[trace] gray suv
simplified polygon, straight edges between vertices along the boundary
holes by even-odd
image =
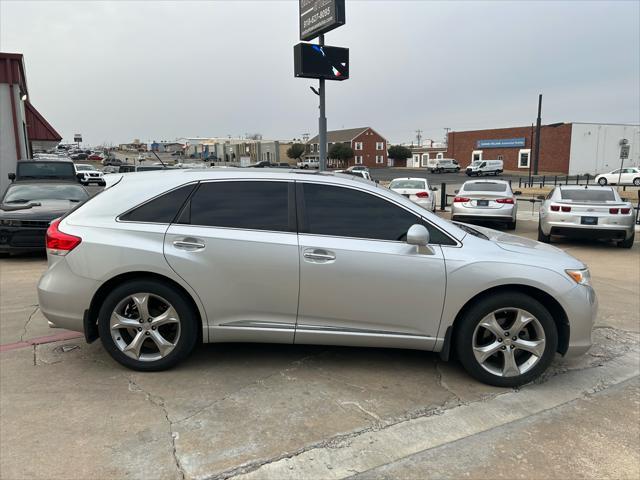
[[[492,385],[513,386],[531,381],[546,369],[556,354],[573,355],[588,351],[597,304],[586,265],[552,246],[486,229],[447,222],[395,192],[363,179],[332,174],[270,169],[192,169],[127,175],[60,220],[53,222],[47,234],[48,268],[38,284],[39,307],[53,326],[84,332],[87,342],[99,338],[114,360],[130,368],[147,371],[169,368],[188,356],[197,342],[260,342],[404,348],[438,352],[445,360],[454,354],[473,377]],[[364,302],[353,302],[353,297],[368,299]]]

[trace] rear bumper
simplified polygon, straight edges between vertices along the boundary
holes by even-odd
[[[454,203],[452,207],[452,220],[490,220],[503,222],[508,221],[515,221],[517,208],[513,205],[506,204],[498,208],[489,208],[467,207],[461,205],[457,205]]]
[[[39,281],[37,289],[40,308],[44,316],[57,327],[80,332],[84,331],[83,319],[85,310],[89,308],[91,300],[100,285],[97,281],[78,276],[71,271],[65,259],[61,258],[51,265]]]
[[[631,237],[634,233],[634,220],[633,215],[624,216],[614,220],[609,217],[598,217],[598,225],[586,225],[580,224],[580,216],[572,217],[548,214],[540,219],[540,228],[545,235],[554,235],[571,237],[590,238],[615,239],[623,240]],[[616,220],[617,223],[608,223]]]

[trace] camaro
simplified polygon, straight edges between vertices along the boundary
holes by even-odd
[[[515,386],[534,380],[548,367],[556,354],[577,355],[589,350],[597,302],[586,265],[553,246],[487,229],[450,223],[421,208],[403,196],[369,181],[321,172],[231,169],[195,169],[120,175],[120,180],[63,218],[53,222],[47,233],[48,267],[38,285],[39,307],[53,326],[84,332],[88,342],[98,339],[113,358],[127,367],[145,371],[171,368],[190,354],[197,342],[261,342],[407,348],[438,352],[445,359],[455,355],[472,376],[492,385]]]

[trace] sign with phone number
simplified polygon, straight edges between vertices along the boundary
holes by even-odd
[[[345,24],[345,4],[344,0],[299,0],[300,26],[300,39],[304,41],[308,41],[335,28]]]

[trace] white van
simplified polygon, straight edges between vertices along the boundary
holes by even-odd
[[[318,169],[319,167],[319,160],[317,159],[309,158],[305,158],[300,161],[297,162],[297,167],[303,169],[315,168]]]
[[[441,158],[443,159],[429,159],[427,165],[428,170],[432,173],[455,172],[460,172],[460,167],[458,163],[455,159]]]
[[[476,160],[471,163],[466,169],[466,173],[468,176],[497,175],[503,173],[503,160]]]

